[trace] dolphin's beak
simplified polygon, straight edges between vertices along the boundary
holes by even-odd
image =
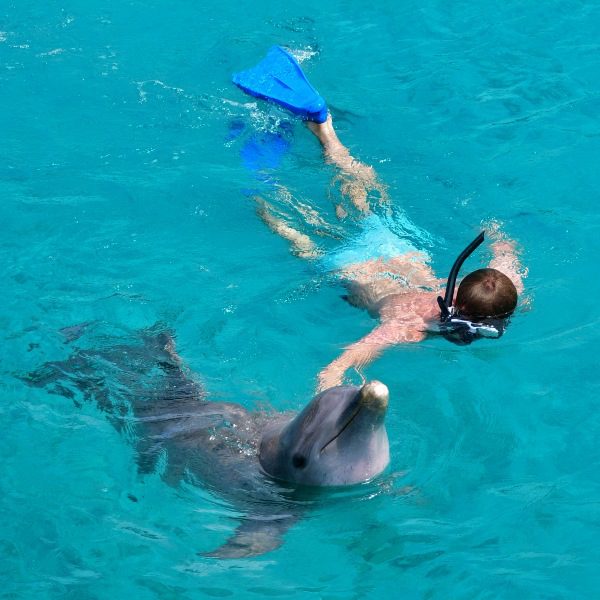
[[[387,410],[389,399],[389,391],[386,385],[379,381],[374,380],[365,384],[359,391],[359,399],[358,403],[360,407],[363,407],[375,412],[384,412]]]

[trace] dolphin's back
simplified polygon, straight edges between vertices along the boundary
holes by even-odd
[[[277,416],[248,411],[239,404],[209,401],[202,385],[184,368],[174,350],[171,337],[165,332],[146,332],[132,344],[120,344],[98,349],[75,349],[67,360],[49,362],[22,377],[27,384],[70,398],[78,406],[84,401],[95,402],[119,431],[123,432],[136,447],[138,471],[143,474],[161,469],[161,475],[169,484],[176,485],[184,479],[196,482],[230,502],[246,514],[244,521],[227,542],[211,555],[226,557],[257,555],[275,548],[281,543],[281,535],[298,517],[302,510],[290,497],[290,490],[264,475],[258,459],[259,443],[264,427]]]

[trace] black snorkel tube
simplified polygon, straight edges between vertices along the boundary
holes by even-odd
[[[484,240],[484,232],[482,231],[460,254],[455,261],[450,271],[447,281],[445,294],[444,298],[438,296],[437,301],[441,311],[440,318],[442,322],[448,321],[452,316],[452,307],[456,280],[460,269],[463,263]]]

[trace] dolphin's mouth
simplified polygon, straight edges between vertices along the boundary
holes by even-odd
[[[339,431],[337,434],[336,434],[327,442],[321,447],[320,452],[321,453],[342,434],[350,425],[360,412],[362,407],[359,403],[357,407],[348,420]]]

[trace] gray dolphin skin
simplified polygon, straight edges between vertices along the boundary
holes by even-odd
[[[171,337],[164,333],[144,335],[142,344],[118,345],[100,350],[78,350],[67,360],[47,363],[23,378],[27,383],[70,398],[96,401],[118,429],[134,429],[139,471],[146,474],[155,470],[159,456],[167,457],[163,478],[173,486],[185,479],[203,486],[228,501],[245,515],[232,537],[217,549],[204,555],[225,558],[255,556],[277,548],[282,542],[282,535],[306,510],[319,487],[357,484],[375,478],[389,463],[389,445],[384,422],[389,398],[388,388],[374,380],[360,387],[342,385],[317,394],[299,414],[245,410],[240,404],[208,401],[203,387],[187,374],[173,350]],[[109,387],[101,383],[112,380],[121,391],[126,384],[129,393],[117,399]]]
[[[372,381],[359,388],[352,386],[341,386],[328,389],[315,397],[302,412],[293,418],[269,425],[262,431],[259,455],[260,464],[269,475],[287,481],[312,486],[339,486],[359,483],[371,479],[383,471],[389,462],[389,445],[384,423],[389,397],[388,389],[382,382]]]

